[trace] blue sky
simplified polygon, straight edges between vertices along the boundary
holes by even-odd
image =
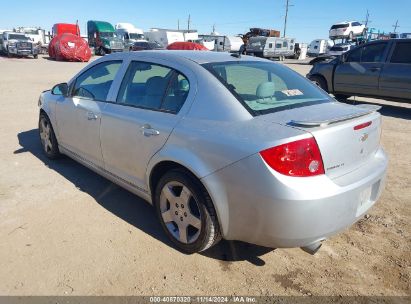
[[[214,23],[219,34],[237,34],[247,32],[250,27],[262,27],[283,30],[286,0],[239,0],[235,1],[223,0],[190,1],[174,0],[160,0],[138,1],[126,0],[120,1],[70,0],[65,2],[48,0],[38,1],[21,0],[17,1],[4,1],[1,5],[0,29],[8,29],[19,26],[39,26],[51,31],[52,24],[60,22],[74,23],[77,19],[84,35],[86,20],[105,20],[114,24],[120,22],[130,22],[146,31],[152,27],[177,28],[178,18],[182,27],[187,27],[188,14],[191,14],[192,26],[204,34],[211,32]],[[393,31],[392,25],[399,19],[399,32],[411,32],[411,0],[290,0],[291,5],[289,12],[287,31],[287,36],[296,38],[301,42],[309,42],[317,38],[326,38],[330,27],[333,23],[346,20],[354,20],[363,21],[368,7],[370,14],[371,26],[388,32]]]

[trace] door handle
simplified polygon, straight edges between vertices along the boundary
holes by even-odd
[[[380,71],[382,69],[379,67],[372,67],[368,69],[371,71],[374,72]]]
[[[92,112],[87,112],[87,119],[90,120],[96,120],[98,118],[97,115]]]
[[[152,128],[149,124],[146,124],[142,126],[141,129],[143,135],[148,137],[155,136],[159,135],[160,133],[159,131]]]

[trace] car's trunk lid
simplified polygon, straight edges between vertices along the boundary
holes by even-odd
[[[380,115],[377,111],[379,107],[368,105],[353,106],[335,102],[331,102],[282,111],[266,115],[265,119],[291,127],[301,129],[312,134],[316,140],[321,152],[326,175],[333,179],[355,170],[365,164],[371,159],[377,150],[380,144],[381,122]]]

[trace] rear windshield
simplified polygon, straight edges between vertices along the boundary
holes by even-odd
[[[281,65],[269,62],[243,61],[238,61],[234,62],[228,62],[210,63],[202,65],[221,81],[252,115],[256,116],[298,107],[306,106],[319,103],[329,102],[330,99],[328,95],[303,77],[288,68]]]
[[[349,26],[348,24],[336,24],[338,25],[334,25],[330,28],[332,29],[336,29],[345,28]]]

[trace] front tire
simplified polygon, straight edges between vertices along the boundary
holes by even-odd
[[[175,169],[166,173],[160,180],[155,190],[154,197],[154,202],[160,222],[165,232],[178,249],[189,254],[200,252],[209,248],[221,240],[221,235],[216,213],[211,198],[202,184],[192,174],[180,169]]]
[[[43,151],[49,159],[55,159],[59,157],[60,153],[58,148],[58,144],[53,128],[49,119],[46,114],[42,113],[40,114],[39,123],[39,131],[40,139]]]
[[[323,77],[317,76],[311,76],[310,79],[313,82],[322,89],[328,93],[328,86],[325,79]]]

